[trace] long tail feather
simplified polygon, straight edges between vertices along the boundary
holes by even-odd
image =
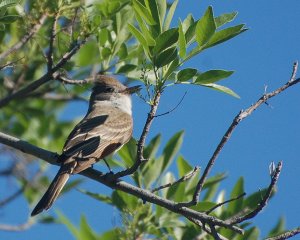
[[[31,214],[31,216],[34,216],[40,213],[44,210],[46,210],[50,208],[55,200],[56,200],[59,194],[63,188],[67,181],[70,175],[68,173],[64,173],[61,171],[59,171],[53,180],[48,189],[36,206],[33,210]]]

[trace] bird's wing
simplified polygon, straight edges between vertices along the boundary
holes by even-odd
[[[131,116],[124,112],[113,109],[108,109],[105,115],[95,116],[95,112],[85,117],[73,130],[70,134],[65,144],[61,158],[62,162],[68,161],[66,162],[74,161],[74,158],[90,161],[90,157],[98,160],[107,156],[115,151],[129,140],[132,134],[132,120]]]

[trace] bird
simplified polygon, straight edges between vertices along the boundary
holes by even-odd
[[[78,123],[70,133],[64,145],[62,152],[58,157],[58,161],[61,165],[59,170],[43,196],[32,211],[31,216],[34,216],[50,208],[59,195],[64,186],[71,175],[79,173],[92,166],[96,162],[117,151],[131,139],[133,129],[132,108],[131,95],[141,89],[141,86],[127,87],[120,82],[114,77],[106,75],[97,75],[94,79],[94,84],[89,101],[89,106],[86,114],[82,120]]]

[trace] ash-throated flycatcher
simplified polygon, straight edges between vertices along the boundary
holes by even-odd
[[[100,75],[95,78],[94,85],[89,103],[89,108],[85,116],[75,127],[70,134],[63,148],[63,152],[59,157],[59,161],[61,166],[57,174],[44,195],[33,210],[31,216],[37,215],[44,210],[49,209],[58,196],[70,175],[78,173],[90,167],[99,160],[116,151],[129,141],[132,135],[133,124],[131,108],[131,94],[139,90],[141,86],[130,87],[126,87],[113,77]]]

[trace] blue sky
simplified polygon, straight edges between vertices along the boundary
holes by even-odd
[[[193,166],[198,165],[204,167],[218,143],[239,110],[246,108],[257,100],[264,92],[264,86],[268,86],[267,90],[273,90],[288,81],[291,73],[293,62],[300,58],[300,43],[299,18],[300,0],[283,1],[275,0],[261,1],[257,0],[247,1],[226,0],[222,1],[202,1],[180,0],[174,19],[183,19],[191,12],[197,20],[203,14],[208,5],[213,5],[215,15],[238,10],[239,14],[233,24],[245,23],[249,30],[230,41],[208,50],[185,65],[201,70],[218,69],[235,70],[234,74],[228,79],[224,80],[220,83],[229,87],[240,95],[242,99],[236,99],[221,93],[199,87],[185,86],[177,86],[166,89],[158,112],[162,113],[169,110],[177,104],[186,90],[187,94],[181,105],[172,113],[156,119],[152,127],[149,139],[158,133],[162,133],[164,143],[176,132],[181,129],[185,130],[184,142],[180,152]],[[299,182],[300,165],[299,161],[300,151],[298,145],[300,141],[300,109],[299,105],[300,95],[300,86],[295,86],[268,102],[272,107],[263,106],[240,124],[219,157],[212,173],[227,172],[228,177],[221,186],[226,189],[227,197],[234,184],[241,175],[245,177],[245,191],[249,194],[267,186],[270,180],[268,167],[271,161],[283,160],[283,170],[278,183],[278,191],[265,210],[252,221],[262,229],[262,237],[273,227],[280,216],[285,216],[288,229],[299,226],[300,201]],[[109,229],[120,222],[117,210],[96,201],[74,190],[60,198],[48,213],[53,214],[55,209],[59,209],[77,224],[83,211],[92,227],[99,232]],[[10,233],[0,232],[0,239],[40,239],[42,234],[44,239],[71,239],[71,235],[63,225],[47,225],[37,224],[27,231],[19,233]],[[10,223],[21,223],[25,221],[30,211],[21,198],[17,201],[19,208],[14,204],[1,215],[1,222]],[[140,99],[134,96],[134,136],[138,138],[143,126],[148,108]],[[87,108],[87,104],[81,104],[68,107],[63,116],[74,117],[83,115]],[[111,190],[87,180],[83,188],[108,194]],[[76,205],[85,206],[78,211]],[[51,167],[54,175],[56,167]]]

